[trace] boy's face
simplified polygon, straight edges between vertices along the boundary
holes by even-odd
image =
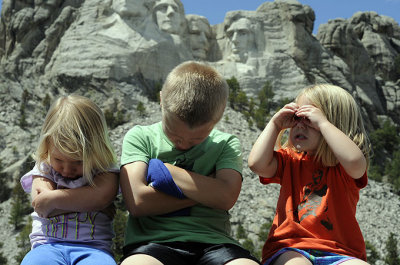
[[[190,128],[187,124],[174,115],[170,114],[166,115],[164,112],[162,125],[164,132],[168,138],[174,145],[176,149],[181,150],[188,150],[193,147],[203,142],[209,135],[213,128],[215,124],[214,122],[210,122],[199,126],[194,128]]]

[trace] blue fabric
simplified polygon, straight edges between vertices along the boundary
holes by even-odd
[[[162,161],[158,159],[150,159],[148,166],[148,171],[146,179],[148,184],[157,190],[180,199],[185,199],[186,197],[181,190],[176,184],[173,179],[169,171]],[[177,216],[190,216],[190,207],[184,208],[167,214],[161,215],[166,217]]]
[[[355,259],[355,257],[346,256],[333,253],[329,252],[322,251],[310,249],[305,250],[294,248],[284,248],[282,249],[281,249],[268,259],[266,261],[263,265],[267,265],[271,264],[282,254],[288,251],[294,251],[299,253],[306,257],[314,265],[337,265],[346,261],[353,259]]]
[[[28,252],[22,261],[21,265],[41,265],[45,264],[58,265],[90,265],[94,264],[109,265],[117,265],[114,259],[110,253],[91,247],[84,245],[73,244],[65,243],[57,243],[55,244],[44,244],[37,247]]]
[[[151,159],[148,164],[147,183],[151,186],[160,191],[172,196],[182,199],[187,198],[180,189],[175,183],[169,171],[162,161],[158,159]]]

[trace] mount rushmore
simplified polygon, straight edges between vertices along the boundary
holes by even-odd
[[[203,60],[215,67],[227,78],[235,77],[248,96],[255,98],[265,83],[270,81],[274,94],[274,101],[293,99],[299,90],[310,84],[327,82],[343,87],[355,97],[361,108],[369,132],[376,129],[383,117],[400,126],[400,26],[394,19],[374,12],[357,12],[349,19],[335,18],[320,26],[317,34],[313,36],[315,14],[311,7],[294,0],[278,0],[263,3],[254,11],[229,11],[222,24],[210,25],[206,18],[195,14],[186,14],[180,0],[3,0],[0,21],[0,134],[0,159],[4,172],[10,176],[10,183],[20,177],[35,147],[47,106],[44,102],[65,93],[78,93],[89,97],[105,110],[123,113],[126,118],[123,124],[111,130],[112,139],[118,154],[124,133],[135,124],[148,124],[158,120],[160,116],[159,105],[149,98],[173,67],[186,60]],[[400,229],[396,221],[400,207],[399,197],[392,193],[387,185],[372,181],[361,195],[358,217],[365,237],[383,253],[383,244],[392,230],[400,240]],[[279,188],[274,186],[267,188],[259,185],[257,178],[246,167],[242,192],[237,204],[232,210],[233,224],[242,223],[249,235],[255,240],[261,222],[272,219]],[[256,128],[250,129],[242,115],[228,108],[225,115],[230,119],[223,119],[218,126],[239,136],[242,142],[246,162],[248,153],[259,132]],[[0,239],[16,238],[15,231],[2,231]],[[12,240],[4,251],[11,257],[17,246]],[[145,103],[147,115],[139,115],[136,110],[138,103]],[[7,206],[2,206],[2,216],[8,216]],[[2,220],[2,227],[7,230],[7,221]],[[26,125],[21,126],[22,117]]]

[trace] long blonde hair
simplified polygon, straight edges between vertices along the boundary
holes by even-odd
[[[66,156],[76,160],[82,160],[83,164],[83,176],[90,185],[94,186],[93,177],[93,173],[98,173],[105,172],[116,164],[116,157],[109,138],[106,122],[102,111],[94,102],[83,96],[73,95],[59,97],[51,106],[46,116],[42,127],[40,139],[35,154],[36,163],[39,164],[43,162],[50,164],[50,148],[55,147]]]
[[[361,112],[355,100],[347,91],[340,87],[329,84],[317,84],[305,88],[300,92],[295,101],[304,96],[311,101],[313,105],[321,110],[325,115],[328,121],[338,128],[352,140],[361,150],[369,165],[369,154],[371,149],[370,144],[363,122]],[[334,154],[323,137],[322,137],[315,156],[315,160],[320,162],[325,166],[332,166],[337,165],[338,161]],[[293,148],[288,141],[282,146],[286,147]],[[280,146],[281,137],[278,137],[277,144]]]

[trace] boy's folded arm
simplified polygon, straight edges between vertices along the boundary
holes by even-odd
[[[147,170],[147,164],[141,161],[137,161],[123,166],[120,173],[120,184],[125,204],[131,215],[136,216],[144,216],[159,215],[169,213],[188,207],[195,205],[195,201],[188,199],[181,199],[171,196],[159,191],[148,185],[146,180]]]
[[[231,209],[236,202],[239,195],[242,183],[242,177],[240,173],[232,169],[223,169],[216,171],[215,178],[198,174],[166,163],[166,165],[172,175],[175,182],[187,197],[209,207],[225,210]]]

